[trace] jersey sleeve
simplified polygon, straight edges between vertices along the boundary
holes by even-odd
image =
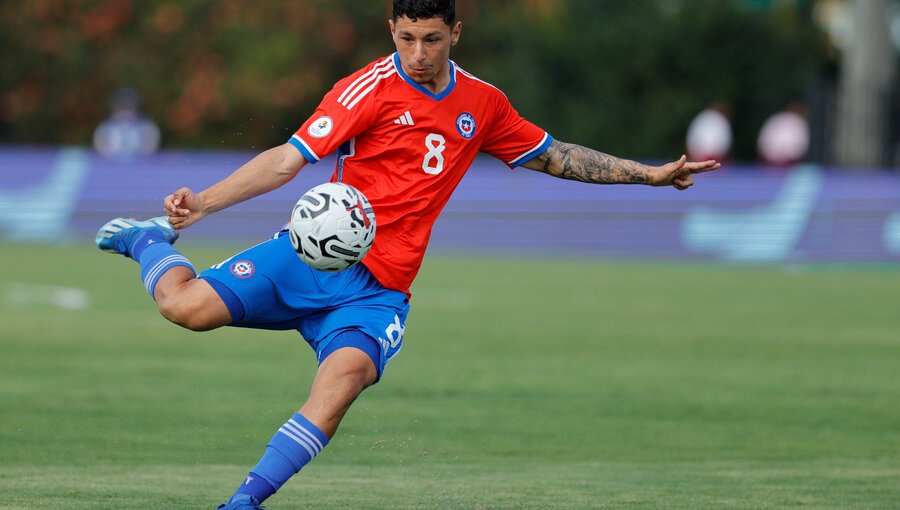
[[[523,165],[546,151],[554,139],[547,132],[520,116],[503,93],[498,91],[494,103],[496,105],[495,120],[490,130],[490,134],[481,147],[481,151],[494,156],[512,168]]]
[[[348,140],[354,137],[372,125],[372,121],[375,117],[375,94],[366,93],[361,95],[360,82],[367,74],[365,69],[338,82],[331,91],[327,93],[315,111],[292,136],[288,142],[298,149],[309,163],[313,164],[336,150]]]

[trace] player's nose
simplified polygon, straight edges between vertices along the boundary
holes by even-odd
[[[413,58],[416,63],[420,63],[424,61],[426,56],[424,44],[421,42],[417,42],[413,54]]]

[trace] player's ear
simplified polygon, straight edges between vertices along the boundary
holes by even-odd
[[[458,42],[460,37],[462,26],[461,21],[457,21],[455,25],[451,28],[451,44],[455,46]]]
[[[389,18],[388,20],[390,33],[391,33],[392,38],[395,38],[396,34],[396,27],[393,19]]]

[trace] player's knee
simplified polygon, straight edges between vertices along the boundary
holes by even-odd
[[[360,350],[353,348],[343,348],[332,353],[323,363],[323,368],[326,368],[329,377],[337,384],[343,387],[346,393],[357,395],[374,382],[377,376],[377,370],[372,360]],[[324,367],[327,362],[328,366]]]
[[[181,286],[158,289],[154,295],[159,311],[163,317],[173,323],[193,331],[206,331],[230,324],[233,320],[227,307],[215,291],[207,284],[198,279],[194,279]]]
[[[195,302],[175,297],[167,297],[166,299],[157,299],[157,304],[160,314],[172,323],[193,331],[206,331],[217,328],[220,324],[215,324],[200,306]]]
[[[368,365],[344,355],[353,349],[341,349],[336,351],[324,361],[313,385],[313,389],[309,398],[299,412],[319,425],[325,433],[332,437],[343,417],[352,404],[363,391],[374,382],[375,370],[371,360],[366,360]]]
[[[374,374],[372,370],[364,366],[347,367],[340,375],[340,380],[346,389],[348,394],[358,395],[367,387],[374,382]]]

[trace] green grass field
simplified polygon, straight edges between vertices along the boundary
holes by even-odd
[[[900,508],[900,271],[895,268],[769,268],[464,257],[429,257],[416,285],[403,351],[390,366],[384,381],[361,397],[327,451],[267,503],[270,509],[341,509],[830,508]],[[210,509],[227,497],[257,459],[272,432],[300,405],[315,369],[314,357],[298,334],[229,329],[194,334],[163,321],[144,292],[133,263],[84,246],[52,249],[0,244],[0,416],[0,509]],[[184,245],[185,253],[202,268],[231,254],[231,249]]]

